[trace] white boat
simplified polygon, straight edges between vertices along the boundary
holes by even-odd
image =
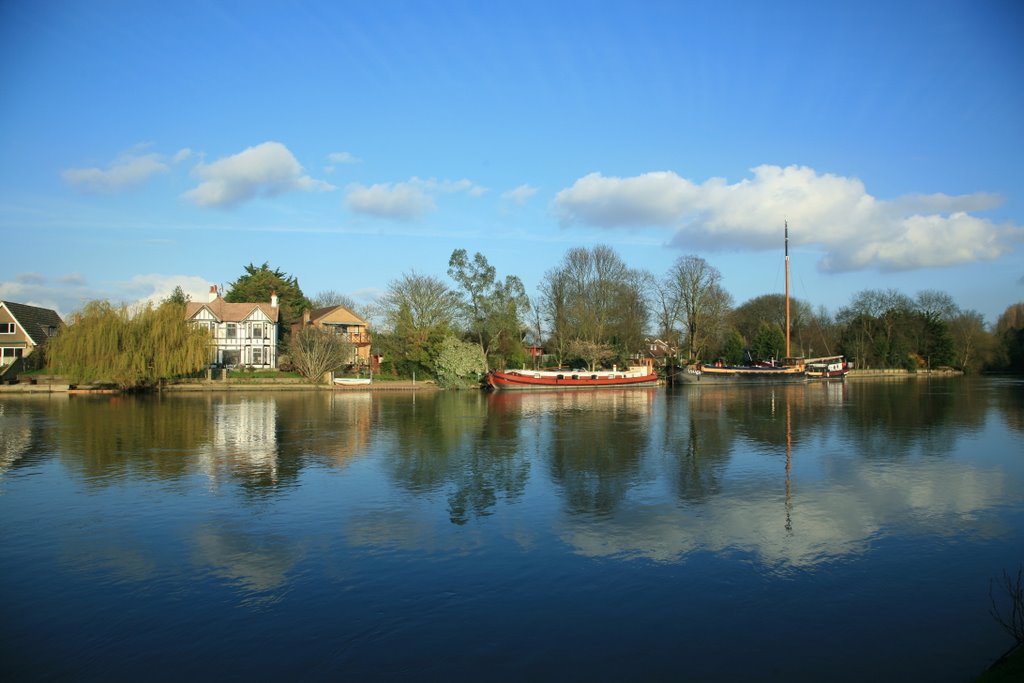
[[[345,386],[364,385],[368,385],[372,383],[372,378],[360,378],[336,377],[333,381],[335,385]]]
[[[850,370],[851,366],[842,355],[823,358],[811,359],[806,360],[806,373],[809,379],[820,379],[825,380],[836,379],[843,380]]]

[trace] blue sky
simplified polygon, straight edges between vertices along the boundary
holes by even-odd
[[[446,277],[448,256],[457,247],[484,254],[501,275],[518,274],[530,293],[571,247],[608,244],[630,265],[662,277],[678,257],[696,253],[718,268],[736,303],[783,289],[782,226],[790,222],[793,294],[835,312],[863,288],[940,289],[993,322],[1007,305],[1024,300],[1024,197],[1020,159],[1024,143],[1024,5],[1010,1],[864,3],[480,2],[134,2],[0,3],[0,227],[5,257],[0,277],[0,298],[55,308],[65,315],[93,297],[128,302],[165,296],[179,283],[197,299],[263,261],[296,276],[307,295],[333,289],[367,304],[405,271]]]

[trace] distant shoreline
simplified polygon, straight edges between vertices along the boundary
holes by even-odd
[[[847,375],[847,379],[906,379],[940,377],[956,377],[964,375],[963,371],[951,369],[920,370],[915,372],[911,372],[905,369],[856,369],[850,371]]]
[[[254,391],[319,391],[352,392],[418,391],[437,391],[442,390],[434,381],[378,381],[371,384],[346,386],[322,384],[312,384],[295,379],[262,379],[192,380],[178,381],[166,384],[150,393],[203,393]],[[0,394],[38,394],[57,393],[80,394],[100,394],[123,393],[118,389],[107,386],[71,385],[56,378],[49,378],[0,386]],[[903,369],[861,369],[849,371],[848,380],[891,380],[962,376],[964,372],[952,369],[911,371]]]
[[[159,390],[155,389],[143,393],[193,393],[289,391],[329,391],[342,393],[357,392],[419,391],[438,391],[442,389],[432,381],[381,381],[366,385],[345,386],[321,384],[313,384],[290,380],[201,380],[193,382],[182,382],[163,385]],[[22,383],[10,385],[0,385],[0,394],[22,395],[27,394],[82,394],[89,395],[123,393],[118,389],[107,386],[71,385],[65,382],[48,381],[33,383]]]

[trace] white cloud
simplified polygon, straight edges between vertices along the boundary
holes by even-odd
[[[189,148],[182,148],[174,155],[173,160],[176,163],[178,163],[189,158],[193,155],[193,151]]]
[[[352,211],[384,218],[406,221],[416,219],[436,207],[433,199],[418,186],[408,183],[385,183],[368,186],[353,184],[347,188],[346,205]]]
[[[336,170],[336,165],[340,164],[349,165],[361,163],[361,159],[348,152],[336,152],[328,154],[328,159],[331,163],[324,168],[325,172],[332,173]]]
[[[762,165],[752,169],[752,177],[730,184],[718,177],[698,184],[670,172],[655,172],[629,178],[606,177],[594,172],[557,194],[553,203],[563,225],[580,224],[605,228],[628,227],[666,227],[676,230],[670,244],[681,249],[714,248],[762,249],[777,246],[782,222],[789,219],[791,242],[823,250],[821,269],[843,271],[864,269],[899,270],[952,265],[996,258],[1010,250],[1012,242],[1024,239],[1024,228],[1000,224],[969,214],[998,206],[1000,197],[988,193],[954,196],[941,194],[904,196],[893,200],[879,200],[869,194],[859,179],[819,173],[807,167]]]
[[[203,302],[207,301],[211,283],[208,279],[201,276],[185,275],[144,274],[135,276],[128,281],[117,284],[118,295],[114,299],[143,305],[147,303],[158,304],[171,295],[176,287],[180,286],[185,294],[190,297],[190,301]]]
[[[333,164],[352,164],[361,163],[361,159],[348,152],[335,152],[328,155],[329,161]]]
[[[194,275],[177,275],[149,274],[137,275],[126,281],[118,281],[99,287],[89,285],[81,274],[73,273],[50,280],[41,274],[25,273],[19,275],[16,281],[0,282],[0,299],[53,309],[65,318],[91,300],[107,300],[114,304],[143,305],[147,303],[157,304],[171,295],[176,286],[181,286],[184,292],[194,301],[207,301],[211,281],[205,277]]]
[[[15,276],[18,283],[30,285],[43,285],[46,281],[46,277],[40,273],[30,272],[23,273],[19,273]]]
[[[141,185],[153,175],[167,171],[168,167],[163,161],[162,156],[156,153],[143,154],[127,153],[120,156],[104,169],[95,167],[87,168],[71,168],[63,171],[62,176],[66,183],[81,191],[108,194],[115,193]]]
[[[81,273],[73,272],[60,277],[58,281],[63,285],[78,286],[83,286],[87,283],[85,278]]]
[[[0,299],[54,310],[66,320],[68,315],[73,311],[81,308],[84,303],[92,299],[103,298],[102,293],[88,287],[83,276],[76,274],[57,278],[52,285],[44,275],[33,273],[19,275],[16,281],[0,281]]]
[[[220,159],[209,164],[202,163],[193,168],[193,174],[203,181],[196,187],[182,196],[200,206],[221,207],[230,207],[258,196],[276,196],[289,191],[325,191],[335,189],[331,184],[302,175],[303,169],[287,147],[280,143],[269,141],[249,148],[237,154]]]
[[[396,183],[383,183],[365,186],[356,182],[348,186],[345,203],[351,211],[394,220],[409,221],[422,217],[426,213],[436,208],[434,197],[438,194],[463,192],[474,197],[484,194],[487,190],[465,179],[456,181],[424,180],[415,177],[406,182]]]
[[[358,301],[370,303],[376,302],[378,300],[385,294],[385,290],[375,287],[368,287],[358,289],[352,292],[352,296]]]
[[[501,198],[508,203],[519,206],[523,206],[532,197],[538,192],[538,188],[532,187],[526,184],[523,184],[511,190],[502,193]]]
[[[672,224],[680,218],[696,195],[696,188],[692,183],[671,172],[653,172],[630,178],[605,177],[598,173],[592,173],[578,180],[572,187],[557,193],[555,200],[561,222],[565,224],[579,223],[601,227],[616,227]]]

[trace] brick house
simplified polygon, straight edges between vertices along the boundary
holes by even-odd
[[[369,364],[370,356],[371,336],[368,329],[369,323],[346,307],[340,305],[303,311],[303,317],[291,323],[291,332],[293,337],[303,327],[313,327],[333,332],[354,346],[353,357],[351,363],[361,365]]]
[[[672,359],[676,357],[677,350],[668,343],[660,339],[645,338],[643,357],[652,360],[656,366],[661,367],[665,366]]]

